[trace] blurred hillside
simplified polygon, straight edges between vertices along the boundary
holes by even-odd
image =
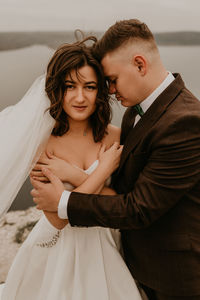
[[[199,46],[200,44],[200,32],[190,31],[185,31],[187,32],[182,31],[180,32],[172,32],[156,33],[154,34],[157,41],[159,45],[168,46]]]
[[[76,40],[75,35],[73,31],[46,32],[40,31],[42,32],[0,32],[0,51],[7,50],[22,48],[34,45],[45,45],[51,48],[55,49],[61,44],[68,42],[73,42]],[[154,34],[158,44],[161,45],[166,45],[173,46],[177,45],[181,46],[186,45],[184,46],[191,45],[189,46],[196,45],[200,45],[200,32],[196,32],[192,31],[192,32],[187,31],[185,32],[172,32],[156,33]],[[100,38],[104,32],[88,32],[84,35],[94,35]]]
[[[76,41],[75,33],[72,31],[60,31],[58,32],[0,32],[0,51],[4,51],[9,50],[22,48],[31,46],[36,45],[44,45],[50,48],[56,49],[58,46],[64,43],[71,43]],[[92,35],[99,37],[101,36],[101,33],[96,33],[88,32],[83,34],[85,34],[85,36]],[[79,34],[78,36],[80,40],[81,39],[81,35]]]

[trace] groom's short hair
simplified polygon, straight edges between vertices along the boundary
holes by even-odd
[[[119,21],[117,22],[108,29],[103,36],[96,44],[94,50],[95,54],[99,61],[101,61],[106,54],[112,52],[132,40],[135,41],[140,41],[148,43],[150,45],[152,49],[156,49],[157,51],[157,47],[155,39],[151,31],[146,24],[142,22],[137,19],[128,19],[130,20],[125,20]]]

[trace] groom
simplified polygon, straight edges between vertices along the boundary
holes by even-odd
[[[150,299],[200,299],[200,103],[187,89],[179,74],[172,74],[166,70],[162,63],[156,43],[150,30],[145,24],[137,20],[133,19],[118,22],[109,28],[97,45],[95,51],[101,62],[110,85],[110,93],[115,94],[122,105],[128,107],[123,119],[122,125],[121,142],[124,146],[119,167],[113,178],[113,185],[118,195],[114,196],[97,195],[72,192],[69,196],[64,191],[60,201],[60,196],[63,190],[62,184],[49,171],[45,172],[52,184],[46,188],[45,184],[35,185],[37,192],[35,201],[40,209],[55,210],[59,206],[59,217],[68,218],[71,226],[101,226],[117,228],[121,229],[123,247],[126,262],[133,276],[143,288]],[[136,113],[135,105],[138,105]]]

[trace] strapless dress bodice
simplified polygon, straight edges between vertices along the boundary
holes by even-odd
[[[78,167],[79,166],[73,165],[77,168],[81,170],[87,174],[90,175],[97,167],[99,163],[99,160],[98,159],[96,160],[91,164],[89,168],[85,170]],[[66,190],[71,191],[74,189],[74,186],[67,182],[64,182],[64,186]],[[110,177],[106,180],[105,185],[105,186],[109,186],[111,179]]]

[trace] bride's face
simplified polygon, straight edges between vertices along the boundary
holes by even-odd
[[[93,68],[87,65],[85,65],[78,70],[78,77],[76,73],[76,70],[72,70],[71,74],[66,76],[65,81],[66,87],[66,91],[64,96],[63,107],[64,110],[68,116],[68,119],[74,119],[72,120],[82,121],[88,119],[92,114],[95,111],[96,105],[95,106],[98,89],[97,82],[97,77],[95,72]]]

